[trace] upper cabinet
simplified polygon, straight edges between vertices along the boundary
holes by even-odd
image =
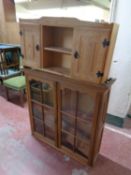
[[[24,66],[26,66],[34,68],[42,67],[41,64],[42,66],[41,49],[41,45],[40,41],[41,39],[40,35],[41,35],[40,29],[41,29],[39,24],[35,24],[36,23],[32,24],[20,24],[20,32],[21,40],[22,52],[23,62]]]
[[[42,18],[38,20],[35,20],[34,24],[32,24],[32,20],[21,20],[20,25],[21,31],[20,29],[22,48],[23,46],[24,64],[26,66],[36,68],[43,68],[43,70],[47,72],[64,76],[69,77],[75,79],[82,80],[98,84],[102,83],[108,79],[108,76],[114,48],[117,32],[118,26],[115,24],[85,22],[70,18]]]

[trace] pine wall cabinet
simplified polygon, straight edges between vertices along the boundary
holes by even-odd
[[[118,26],[114,24],[83,22],[75,19],[59,18],[42,18],[38,20],[20,20],[20,31],[24,65],[33,68],[45,68],[45,71],[54,73],[55,74],[70,77],[75,79],[88,81],[90,82],[99,84],[104,82],[107,80],[109,71],[115,42]]]
[[[76,19],[62,18],[43,18],[36,20],[20,20],[20,30],[24,67],[27,83],[27,92],[32,134],[37,138],[50,145],[56,149],[78,160],[83,163],[93,165],[99,152],[106,114],[111,86],[114,80],[107,80],[117,32],[118,26],[114,24],[83,22]]]

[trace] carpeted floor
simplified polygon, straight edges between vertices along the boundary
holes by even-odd
[[[1,94],[0,99],[0,153],[0,175],[131,175],[131,128],[123,129],[113,127],[106,125],[104,132],[100,153],[95,165],[93,168],[86,166],[82,166],[77,162],[73,160],[66,157],[45,144],[40,143],[36,139],[31,136],[28,113],[27,104],[26,102],[24,108],[20,107],[19,102],[18,96],[11,93],[13,103],[6,101],[4,97],[4,90],[2,87],[0,93]]]

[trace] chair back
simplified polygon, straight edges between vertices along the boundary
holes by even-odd
[[[18,47],[13,47],[15,48],[0,49],[0,78],[3,79],[7,78],[15,74],[20,71],[20,48]]]

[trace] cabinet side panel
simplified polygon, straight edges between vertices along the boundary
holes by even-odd
[[[113,24],[112,31],[110,39],[110,46],[108,50],[107,57],[105,62],[104,71],[104,75],[102,79],[102,83],[106,81],[107,80],[109,75],[108,76],[109,73],[112,61],[113,54],[115,46],[117,35],[119,27],[119,25],[117,24]]]
[[[28,105],[29,113],[30,121],[31,131],[33,135],[34,127],[32,115],[32,110],[31,101],[30,92],[29,79],[27,75],[26,76],[26,84],[27,98]]]
[[[90,164],[91,163],[93,165],[98,155],[100,148],[102,138],[104,127],[104,126],[106,115],[108,105],[109,95],[109,93],[111,92],[107,91],[102,95],[101,95],[100,108],[99,112],[98,113],[96,124],[95,133],[93,147],[93,152],[91,160]]]

